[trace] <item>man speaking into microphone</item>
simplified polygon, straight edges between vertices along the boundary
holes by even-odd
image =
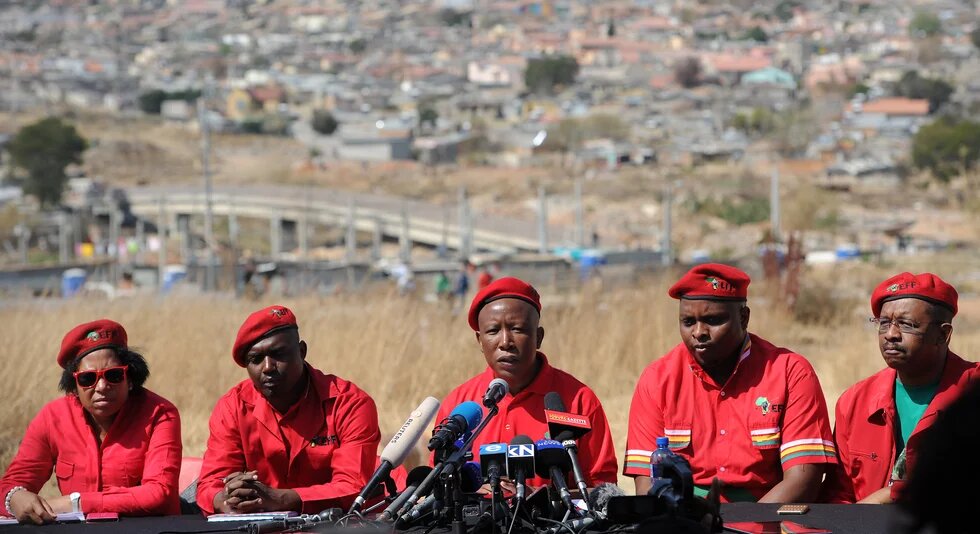
[[[306,361],[307,345],[300,337],[295,316],[286,306],[271,306],[250,314],[239,330],[232,352],[235,363],[247,370],[248,377],[219,399],[210,419],[210,434],[203,460],[197,494],[198,505],[206,514],[281,511],[316,513],[329,507],[349,508],[374,471],[380,434],[375,403],[366,393],[351,382],[315,369]]]
[[[474,401],[485,405],[493,403],[487,397],[499,397],[488,390],[495,379],[505,380],[509,391],[496,402],[499,412],[476,439],[473,445],[474,456],[478,454],[480,445],[491,443],[510,443],[515,436],[523,435],[538,439],[548,436],[549,429],[545,414],[545,396],[550,392],[557,392],[569,412],[587,418],[592,429],[578,441],[578,458],[589,487],[605,482],[616,483],[618,470],[617,459],[606,415],[595,393],[587,386],[569,374],[552,366],[540,349],[545,331],[540,325],[541,302],[538,292],[529,284],[516,278],[506,277],[494,281],[474,297],[468,315],[468,321],[487,363],[487,369],[451,391],[442,403],[437,421],[443,420],[452,408],[465,401]],[[547,484],[543,478],[528,478],[528,485],[541,486]]]

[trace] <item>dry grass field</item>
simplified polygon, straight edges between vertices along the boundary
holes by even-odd
[[[207,436],[207,419],[217,398],[247,375],[231,361],[230,351],[237,328],[248,313],[273,302],[253,302],[206,296],[107,301],[30,301],[0,303],[0,323],[5,347],[0,354],[0,367],[8,372],[0,397],[4,423],[0,429],[0,463],[8,464],[29,421],[42,405],[57,396],[59,370],[54,361],[62,335],[75,324],[101,317],[117,319],[127,328],[131,343],[146,355],[152,374],[146,386],[176,403],[182,415],[184,455],[202,455]],[[354,381],[372,395],[379,406],[382,432],[390,435],[424,396],[442,397],[450,388],[482,369],[484,362],[463,317],[454,316],[440,306],[417,299],[398,298],[382,287],[364,294],[285,300],[299,318],[301,335],[309,343],[311,364]],[[547,333],[542,347],[556,365],[573,373],[595,390],[606,408],[619,451],[624,447],[628,407],[635,381],[643,367],[678,342],[675,302],[665,295],[671,279],[649,279],[635,288],[605,291],[590,289],[563,294],[541,286],[544,308],[542,323]],[[805,283],[813,288],[810,306],[826,309],[804,321],[766,305],[764,283],[750,287],[751,330],[778,344],[806,354],[816,369],[831,407],[845,387],[882,367],[874,331],[867,326],[867,296],[878,281],[899,270],[934,270],[955,283],[959,273],[977,269],[973,260],[942,262],[931,258],[900,266],[876,267],[862,264],[807,274]],[[980,356],[980,298],[976,297],[979,282],[962,275],[961,311],[954,323],[953,349],[970,360]]]

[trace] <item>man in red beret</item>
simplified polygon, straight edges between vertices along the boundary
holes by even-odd
[[[239,330],[232,352],[235,363],[246,368],[249,378],[234,387],[218,401],[210,419],[210,435],[203,460],[197,494],[198,505],[207,514],[276,511],[319,512],[329,507],[348,508],[374,471],[380,435],[376,406],[373,400],[353,383],[319,371],[306,362],[307,344],[300,339],[295,315],[287,307],[275,305],[250,314]]]
[[[442,421],[459,404],[466,401],[481,402],[492,379],[501,378],[508,382],[509,392],[498,404],[499,412],[473,443],[475,457],[481,444],[511,442],[517,435],[525,435],[536,441],[548,436],[544,399],[549,392],[558,392],[567,412],[587,417],[592,429],[578,440],[579,459],[587,485],[594,486],[604,482],[616,483],[618,467],[615,451],[606,416],[599,400],[591,389],[571,375],[552,366],[545,354],[539,351],[545,331],[539,324],[541,304],[537,291],[529,284],[516,278],[506,277],[492,282],[473,298],[467,319],[487,364],[487,369],[451,391],[442,402],[436,421]],[[547,484],[543,478],[528,479],[528,485],[541,486]]]
[[[809,502],[816,500],[826,465],[836,462],[826,404],[820,384],[809,362],[803,356],[775,345],[747,331],[750,313],[747,303],[748,275],[735,267],[719,264],[705,264],[694,267],[669,289],[669,296],[679,300],[679,325],[682,342],[643,371],[631,402],[624,475],[633,477],[637,494],[645,494],[652,485],[650,457],[658,437],[668,437],[670,449],[690,462],[698,496],[706,496],[714,478],[722,482],[722,501]]]
[[[953,327],[951,322],[957,311],[958,294],[954,288],[932,273],[913,274],[906,272],[889,278],[877,286],[871,297],[872,321],[877,327],[879,348],[887,368],[855,384],[841,395],[836,406],[835,440],[840,462],[825,481],[824,498],[831,502],[889,503],[897,498],[909,472],[914,468],[916,455],[926,429],[933,425],[939,416],[978,376],[978,364],[966,361],[949,350]]]

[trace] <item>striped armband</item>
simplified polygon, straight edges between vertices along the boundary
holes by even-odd
[[[782,445],[780,449],[780,460],[783,465],[799,458],[804,458],[815,461],[818,458],[836,458],[836,450],[833,442],[816,438],[818,439],[802,439],[789,442]]]

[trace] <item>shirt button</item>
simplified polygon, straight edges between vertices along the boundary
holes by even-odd
[[[720,394],[721,397],[725,397],[726,396],[726,392],[725,391],[721,391]]]
[[[726,435],[726,431],[725,429],[721,429],[720,432],[721,435]]]
[[[727,469],[723,466],[722,466],[718,468],[720,472],[725,472],[726,470]]]

